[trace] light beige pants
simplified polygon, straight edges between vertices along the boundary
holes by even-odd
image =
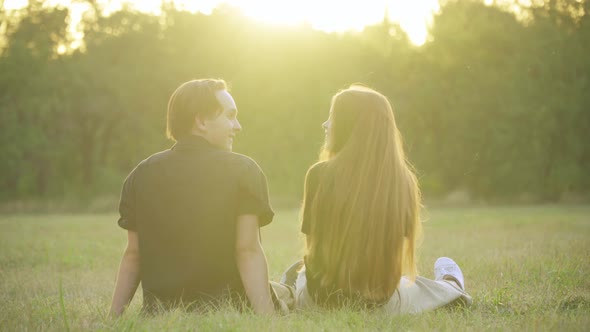
[[[413,284],[407,277],[402,277],[398,290],[394,293],[389,302],[377,309],[393,314],[413,314],[435,309],[456,302],[460,302],[465,305],[469,305],[473,302],[471,296],[457,286],[453,282],[443,281],[437,281],[418,276]],[[305,268],[299,274],[296,283],[295,297],[297,309],[310,309],[319,307],[314,302],[307,289],[305,273]]]

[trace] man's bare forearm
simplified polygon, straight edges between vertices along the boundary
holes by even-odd
[[[256,250],[237,252],[237,259],[238,267],[246,293],[255,313],[262,314],[270,314],[274,313],[274,309],[271,297],[268,278],[268,271],[267,262],[263,251],[261,247]]]
[[[140,281],[140,274],[139,253],[135,251],[126,250],[122,258],[119,269],[112,301],[110,312],[110,317],[117,317],[121,315],[132,300]]]

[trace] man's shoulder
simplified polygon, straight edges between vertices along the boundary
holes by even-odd
[[[231,155],[239,162],[245,165],[259,167],[258,163],[251,157],[243,154],[232,152],[231,151]]]
[[[257,162],[253,158],[246,155],[234,152],[220,150],[218,153],[219,156],[224,159],[224,162],[240,170],[255,169],[261,170],[261,168]]]
[[[145,173],[146,170],[150,168],[150,165],[156,164],[168,158],[172,150],[168,149],[153,154],[139,162],[135,167],[129,174],[127,179],[133,179],[140,175],[139,174]]]
[[[219,164],[220,167],[230,173],[246,175],[252,175],[256,173],[263,173],[263,172],[259,164],[252,158],[243,154],[221,150],[209,151],[211,152],[207,155],[208,163]],[[163,165],[169,163],[174,154],[173,149],[168,149],[153,154],[141,161],[131,173],[145,173],[146,170],[150,169],[154,169],[158,167],[157,165]]]
[[[155,164],[167,159],[171,154],[172,150],[170,149],[165,149],[167,150],[160,151],[153,154],[143,160],[137,165],[136,169],[140,169],[146,167],[147,167],[152,164]]]

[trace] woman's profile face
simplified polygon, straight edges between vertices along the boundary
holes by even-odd
[[[325,137],[326,143],[330,143],[328,141],[330,134],[330,130],[332,126],[332,112],[330,111],[328,119],[324,122],[323,121],[322,126],[323,128],[325,133]]]

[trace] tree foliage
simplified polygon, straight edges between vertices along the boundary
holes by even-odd
[[[435,196],[462,189],[481,199],[509,199],[526,194],[542,200],[557,200],[565,193],[590,193],[590,6],[588,1],[553,0],[522,9],[524,19],[519,19],[499,6],[487,6],[477,1],[446,1],[433,23],[430,42],[416,48],[398,26],[386,20],[359,33],[329,34],[305,26],[286,28],[253,22],[228,6],[218,8],[210,15],[188,13],[164,4],[161,17],[125,10],[104,17],[94,1],[88,2],[92,10],[82,19],[83,48],[58,53],[59,45],[69,45],[72,37],[67,33],[68,8],[47,8],[34,1],[26,8],[10,14],[0,9],[0,30],[3,34],[0,62],[0,146],[3,156],[0,166],[0,198],[4,200],[109,194],[116,194],[125,175],[143,158],[172,144],[164,138],[167,97],[182,82],[193,78],[220,77],[228,81],[237,102],[244,131],[238,139],[234,150],[254,157],[268,174],[272,196],[300,197],[306,167],[315,161],[324,135],[320,125],[327,116],[331,95],[352,83],[363,82],[389,95],[412,162],[419,173],[424,193]]]

